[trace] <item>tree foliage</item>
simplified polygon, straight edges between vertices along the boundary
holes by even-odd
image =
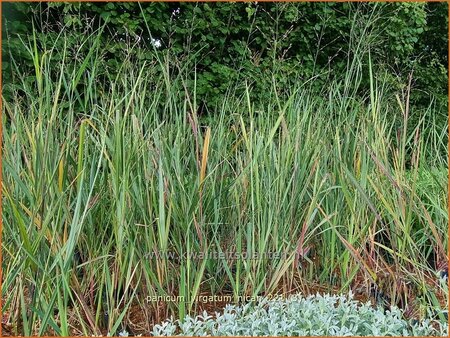
[[[253,93],[263,99],[268,86],[289,87],[291,81],[305,81],[316,74],[323,74],[310,84],[318,90],[327,85],[329,78],[346,72],[349,55],[356,48],[370,49],[375,65],[385,70],[394,88],[402,89],[410,72],[414,71],[414,86],[416,93],[413,97],[413,104],[427,106],[433,96],[446,112],[447,96],[447,3],[441,3],[267,3],[250,2],[244,3],[179,3],[169,2],[147,3],[126,2],[108,3],[71,3],[50,2],[46,3],[4,3],[3,50],[3,76],[7,83],[14,74],[10,59],[21,60],[23,66],[31,67],[29,58],[21,40],[30,35],[33,28],[32,20],[39,34],[39,41],[55,39],[63,26],[72,28],[74,32],[87,32],[89,28],[105,25],[101,42],[105,47],[105,67],[113,69],[134,44],[133,55],[141,59],[152,59],[153,45],[156,41],[158,53],[169,51],[180,60],[191,60],[195,66],[196,95],[213,107],[232,84],[241,83],[244,78],[254,89]],[[74,54],[79,53],[79,41],[74,39]],[[363,76],[362,85],[367,84]]]

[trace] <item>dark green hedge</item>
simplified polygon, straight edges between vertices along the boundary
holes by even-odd
[[[97,3],[3,3],[3,77],[5,83],[11,82],[14,75],[11,57],[23,67],[31,67],[30,60],[18,36],[26,37],[31,34],[33,20],[40,41],[53,38],[65,27],[78,32],[87,31],[87,26],[98,27],[106,23],[102,42],[106,51],[105,67],[112,71],[122,59],[124,50],[134,43],[139,47],[134,50],[135,58],[150,58],[151,54],[147,52],[151,40],[145,22],[147,22],[152,36],[161,43],[160,51],[168,50],[179,59],[195,59],[197,74],[197,96],[213,106],[233,83],[238,83],[245,78],[262,98],[268,86],[272,86],[274,78],[279,88],[288,87],[294,81],[306,79],[323,70],[326,74],[312,83],[319,90],[326,85],[330,76],[341,75],[346,69],[349,49],[354,37],[362,37],[363,48],[371,50],[372,58],[378,68],[387,70],[388,79],[395,89],[405,85],[409,71],[414,70],[414,104],[424,106],[428,105],[433,96],[446,112],[447,98],[447,3],[237,3],[140,3],[133,2]],[[362,85],[368,84],[363,76]]]

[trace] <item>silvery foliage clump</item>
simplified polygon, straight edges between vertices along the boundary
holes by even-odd
[[[298,295],[284,299],[270,300],[264,298],[254,303],[241,306],[227,305],[222,313],[216,313],[214,317],[209,315],[205,312],[201,315],[195,317],[187,316],[182,321],[171,318],[161,324],[155,325],[152,332],[153,336],[171,336],[175,335],[186,336],[330,336],[428,336],[448,336],[448,330],[447,323],[434,321],[428,319],[414,324],[403,319],[401,310],[396,308],[386,311],[374,307],[369,303],[361,303],[353,299],[353,295],[322,295],[318,294],[305,297]]]
[[[128,332],[124,329],[125,330],[120,331],[118,334],[119,337],[128,337],[130,336]],[[140,337],[143,335],[141,334],[137,335],[136,336],[136,337]]]

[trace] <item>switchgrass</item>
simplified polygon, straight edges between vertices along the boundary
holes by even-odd
[[[14,94],[10,100],[3,99],[3,191],[2,282],[3,314],[12,322],[14,334],[114,334],[134,322],[129,313],[136,306],[145,316],[143,332],[150,332],[152,323],[173,316],[181,318],[200,309],[196,296],[228,294],[237,302],[240,297],[313,290],[319,284],[328,290],[343,291],[375,288],[389,294],[391,303],[413,304],[431,309],[439,305],[439,288],[429,281],[437,269],[434,261],[447,262],[447,156],[442,156],[442,144],[446,143],[447,125],[434,125],[432,106],[411,128],[409,91],[392,98],[385,93],[383,82],[361,63],[366,54],[355,55],[345,79],[335,81],[319,95],[300,84],[289,89],[288,97],[280,96],[275,81],[270,96],[277,99],[263,103],[251,102],[250,85],[239,96],[227,95],[210,120],[198,115],[194,81],[187,81],[194,68],[187,60],[182,66],[168,54],[152,63],[134,62],[126,58],[115,76],[101,68],[104,57],[94,34],[82,42],[93,46],[84,58],[67,58],[67,51],[52,46],[38,50],[34,39],[29,50],[35,66],[35,74],[25,74],[17,68],[17,82],[10,85]],[[366,100],[356,94],[361,76],[369,76],[371,85]],[[181,301],[147,303],[147,296],[182,296]],[[402,116],[402,129],[395,128],[393,116]],[[56,69],[51,62],[55,55],[63,56]]]

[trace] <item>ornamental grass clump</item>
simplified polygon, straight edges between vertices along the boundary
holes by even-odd
[[[294,288],[306,293],[316,283],[329,292],[379,290],[383,303],[412,305],[420,309],[440,309],[447,306],[448,284],[435,282],[448,260],[448,180],[447,123],[432,123],[439,112],[431,106],[425,113],[409,106],[410,87],[397,95],[387,91],[383,76],[372,66],[369,52],[351,52],[345,77],[339,74],[318,94],[300,78],[291,78],[293,86],[283,86],[274,77],[265,102],[252,101],[253,85],[244,79],[206,116],[197,113],[203,96],[197,91],[195,54],[187,60],[179,60],[169,52],[149,54],[150,61],[125,58],[116,73],[103,66],[108,57],[96,32],[79,38],[79,45],[89,47],[86,55],[70,56],[71,49],[32,37],[26,46],[35,67],[32,75],[15,63],[17,78],[7,85],[12,94],[2,99],[2,314],[13,335],[113,335],[134,324],[130,312],[149,314],[132,334],[149,333],[154,324],[172,316],[183,322],[168,322],[161,333],[210,334],[324,334],[426,334],[430,327],[412,329],[391,313],[386,314],[342,300],[332,309],[332,296],[227,308],[218,318],[186,319],[203,311],[198,295],[231,294],[233,304],[241,297],[263,295]],[[148,302],[157,296],[177,298],[170,302]],[[361,77],[368,76],[370,89],[361,85]],[[69,33],[58,36],[67,46]],[[394,118],[401,118],[400,128]]]
[[[249,303],[242,306],[227,305],[222,313],[217,313],[213,316],[204,313],[195,317],[187,316],[181,320],[170,319],[153,327],[152,336],[170,336],[174,335],[187,336],[338,336],[448,336],[448,327],[446,322],[427,319],[417,322],[402,320],[402,311],[395,307],[386,311],[372,306],[370,302],[362,303],[353,299],[353,295],[322,295],[318,294],[305,297],[298,295],[294,295],[284,299],[270,300],[266,298],[261,298],[253,304]]]

